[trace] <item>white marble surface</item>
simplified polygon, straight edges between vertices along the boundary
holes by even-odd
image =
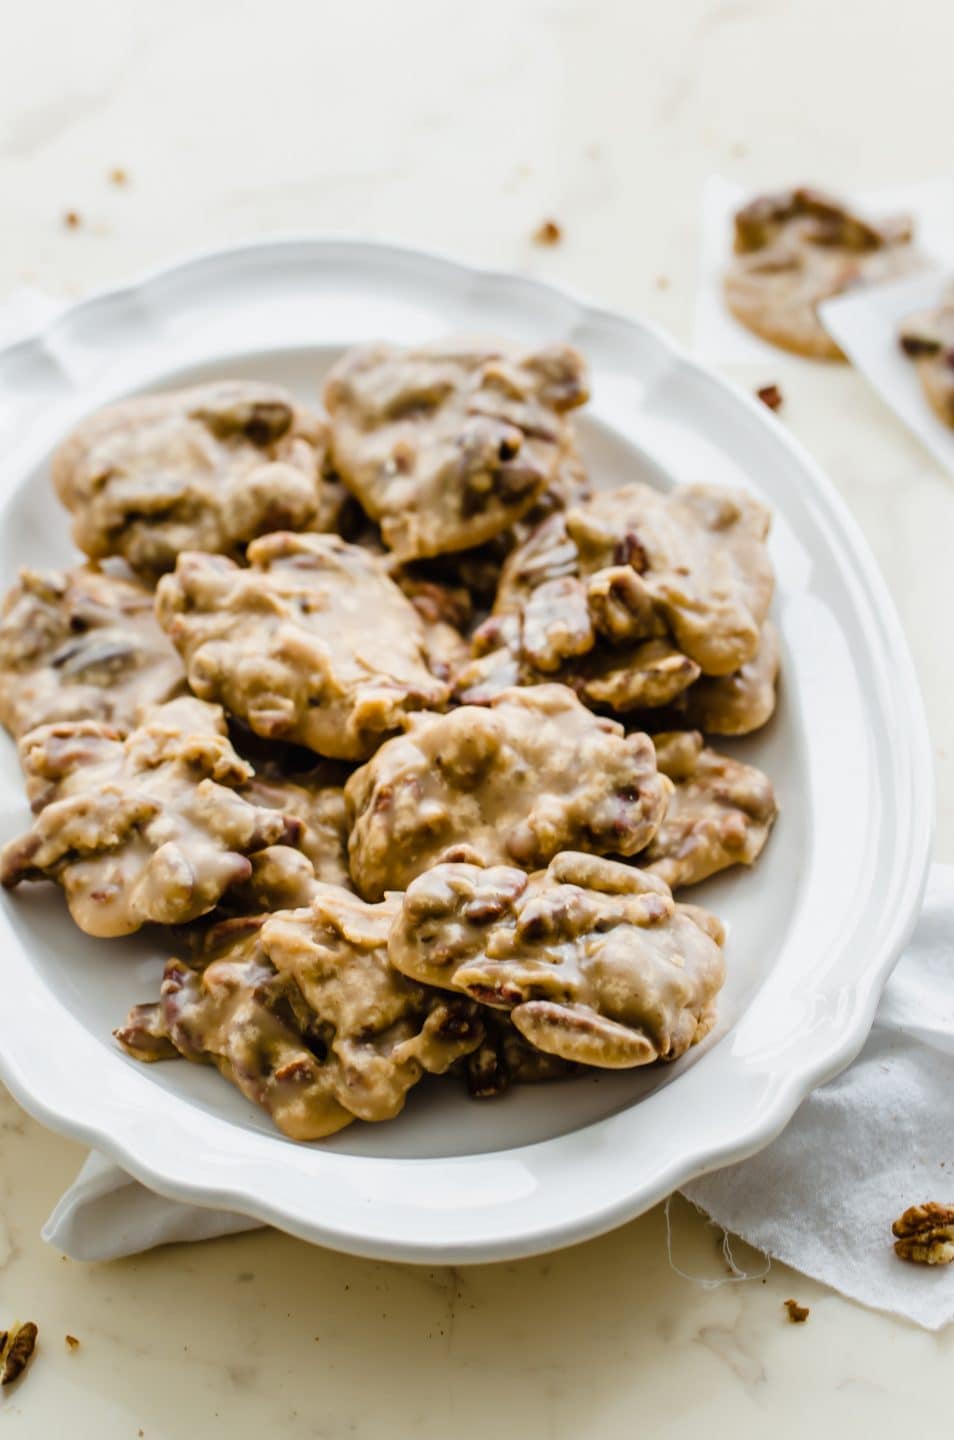
[[[949,0],[721,0],[488,0],[468,8],[443,0],[272,0],[261,6],[238,0],[37,0],[6,10],[0,60],[0,295],[24,281],[74,296],[187,250],[267,233],[314,230],[395,238],[561,279],[609,304],[639,311],[690,339],[701,179],[716,168],[759,186],[802,177],[864,188],[937,173],[951,164],[949,59],[954,17]],[[797,1436],[809,1425],[886,1437],[915,1424],[919,1435],[947,1435],[954,1333],[933,1337],[848,1304],[778,1266],[762,1281],[702,1290],[671,1271],[661,1210],[608,1237],[545,1260],[461,1271],[419,1271],[333,1256],[272,1233],[182,1248],[111,1266],[82,1267],[41,1245],[38,1226],[81,1160],[78,1148],[43,1131],[0,1098],[0,1321],[31,1316],[41,1324],[41,1351],[24,1383],[0,1401],[2,1433],[37,1440],[67,1434],[74,1440],[353,1436],[477,1437],[489,1426],[534,1437]],[[954,609],[954,487],[853,373],[780,358],[742,381],[781,383],[785,420],[830,471],[862,523],[894,590],[921,671],[937,754],[939,857],[954,859],[954,705],[948,618]],[[674,1203],[674,1255],[685,1271],[723,1275],[717,1237],[680,1201]],[[564,243],[541,251],[528,238],[545,214],[564,225]],[[781,1304],[790,1295],[812,1307],[807,1325],[789,1325]],[[125,187],[108,180],[115,166],[128,170]]]

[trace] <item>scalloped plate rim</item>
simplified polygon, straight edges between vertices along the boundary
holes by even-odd
[[[58,1082],[28,1069],[13,1028],[0,1012],[0,1077],[26,1111],[53,1129],[101,1150],[145,1184],[171,1199],[235,1210],[309,1240],[354,1254],[422,1263],[489,1261],[539,1253],[598,1235],[631,1218],[705,1171],[738,1161],[760,1149],[780,1132],[806,1094],[847,1065],[865,1041],[882,987],[915,922],[926,882],[933,827],[931,759],[926,722],[912,661],[889,592],[856,522],[827,476],[758,401],[690,357],[658,326],[590,302],[568,287],[498,269],[472,265],[437,252],[360,239],[290,235],[195,252],[153,269],[124,286],[103,288],[59,311],[34,332],[0,348],[0,362],[11,363],[45,350],[72,318],[93,315],[100,306],[125,302],[172,275],[253,257],[278,261],[295,250],[321,264],[359,251],[366,261],[402,260],[439,268],[460,278],[523,287],[556,297],[574,307],[580,316],[610,323],[655,344],[670,366],[688,369],[750,415],[799,464],[833,523],[833,533],[861,581],[869,615],[883,631],[887,647],[881,665],[890,662],[896,678],[895,704],[907,726],[903,738],[910,780],[907,863],[901,875],[894,920],[883,932],[876,962],[867,961],[850,983],[851,1000],[836,1034],[811,1060],[780,1075],[771,1102],[724,1125],[710,1142],[677,1158],[614,1201],[513,1233],[460,1235],[446,1241],[416,1234],[382,1234],[377,1227],[324,1223],[319,1214],[292,1209],[280,1194],[251,1193],[240,1183],[224,1183],[221,1176],[186,1176],[182,1155],[153,1158],[135,1124],[116,1134],[100,1116],[76,1115]],[[443,1167],[480,1166],[562,1146],[568,1151],[578,1131],[516,1150],[456,1158],[407,1160],[341,1155],[332,1157],[356,1173],[368,1166]]]

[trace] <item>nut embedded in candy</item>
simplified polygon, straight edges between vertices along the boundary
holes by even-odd
[[[376,556],[335,536],[276,532],[249,545],[247,569],[223,557],[190,552],[180,556],[175,574],[164,577],[157,591],[157,617],[184,658],[190,686],[201,698],[218,701],[261,737],[295,742],[331,758],[363,760],[416,709],[442,709],[450,688],[427,667],[423,626],[418,613],[385,572]]]
[[[484,864],[514,863],[528,870],[543,867],[562,849],[630,856],[645,848],[662,820],[672,788],[657,772],[652,741],[637,732],[626,736],[618,722],[592,715],[564,685],[542,685],[500,692],[486,707],[466,706],[442,715],[411,716],[407,733],[386,742],[369,762],[350,777],[345,789],[350,825],[349,853],[356,888],[369,900],[405,887],[414,877],[462,844]]]
[[[328,1066],[333,1067],[335,1099],[352,1114],[369,1122],[393,1118],[403,1107],[407,1092],[425,1073],[441,1074],[478,1047],[484,1037],[476,1006],[463,997],[450,997],[415,983],[393,970],[388,961],[388,937],[401,898],[393,896],[374,906],[334,886],[318,886],[309,907],[270,915],[262,928],[262,945],[275,969],[294,983],[316,1016],[320,1034],[326,1038]]]
[[[117,554],[150,581],[174,567],[179,552],[196,549],[238,557],[253,537],[278,529],[321,529],[325,506],[323,471],[326,444],[326,422],[301,408],[281,387],[255,382],[223,380],[185,390],[125,400],[89,417],[62,444],[52,459],[53,483],[62,502],[74,516],[73,537],[78,547],[95,560]]]
[[[133,1007],[125,1025],[115,1032],[116,1039],[134,1059],[153,1061],[180,1056],[193,1061],[211,1063],[245,1095],[267,1111],[284,1134],[299,1141],[325,1138],[350,1123],[354,1116],[337,1100],[338,1067],[330,1058],[319,1020],[291,981],[275,971],[261,944],[264,915],[223,921],[212,927],[199,939],[192,964],[174,958],[167,963],[158,1003]]]
[[[482,1018],[485,1033],[483,1042],[466,1059],[466,1080],[468,1092],[473,1097],[483,1099],[502,1095],[514,1085],[534,1084],[569,1078],[584,1073],[584,1068],[537,1049],[523,1037],[506,1014],[485,1007]]]
[[[252,869],[249,857],[273,845],[295,845],[303,827],[295,817],[253,805],[238,792],[251,777],[251,769],[230,747],[221,710],[189,697],[158,707],[125,739],[95,724],[49,726],[30,732],[21,743],[21,756],[30,784],[47,784],[43,808],[26,834],[9,842],[0,853],[0,881],[9,888],[27,879],[53,878],[63,887],[72,918],[88,934],[104,937],[128,935],[146,923],[183,924],[211,911],[231,888],[248,880]]]
[[[706,747],[699,732],[663,732],[654,737],[658,768],[674,782],[675,788],[665,817],[639,862],[674,889],[697,883],[726,868],[737,864],[752,865],[761,853],[778,812],[772,784],[761,771]]]
[[[780,663],[779,634],[771,621],[766,621],[762,629],[757,650],[753,657],[731,675],[701,678],[677,697],[673,712],[683,724],[711,735],[730,736],[746,735],[766,724],[774,713],[776,702],[776,685]]]
[[[554,858],[547,870],[530,876],[509,867],[484,868],[464,863],[444,863],[423,874],[409,886],[388,943],[391,962],[401,972],[422,982],[464,992],[482,1003],[507,1010],[518,1031],[536,1048],[566,1060],[606,1068],[627,1068],[677,1058],[707,1033],[714,1021],[714,1001],[724,979],[721,925],[706,912],[676,905],[665,883],[632,867],[595,856],[565,852]]]
[[[447,341],[406,351],[382,343],[350,351],[331,371],[323,394],[331,422],[332,465],[380,528],[385,544],[403,561],[473,548],[495,537],[526,514],[554,481],[567,440],[566,412],[586,401],[588,391],[584,362],[571,347],[558,345],[525,353],[510,345]]]
[[[622,712],[672,704],[702,676],[729,677],[756,659],[773,590],[773,576],[766,545],[769,517],[763,506],[747,494],[696,485],[664,493],[636,482],[599,495],[545,521],[507,558],[492,615],[474,634],[476,662],[458,677],[457,690],[464,699],[485,697],[510,667],[521,681],[533,682],[545,675],[571,684],[588,703]]]
[[[297,848],[309,862],[315,878],[319,881],[351,888],[347,854],[348,827],[343,786],[326,782],[319,768],[313,775],[299,774],[293,780],[284,776],[257,774],[242,787],[243,797],[256,806],[276,811],[299,820],[302,828],[297,840]]]
[[[182,662],[154,619],[153,596],[142,584],[85,565],[61,572],[24,569],[5,598],[0,619],[0,722],[17,738],[37,726],[51,723],[95,720],[126,734],[134,726],[140,706],[168,701],[186,687]]]

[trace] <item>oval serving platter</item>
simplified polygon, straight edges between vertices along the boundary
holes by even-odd
[[[496,1101],[475,1102],[447,1081],[417,1086],[402,1117],[384,1126],[354,1125],[323,1145],[295,1145],[213,1071],[182,1062],[142,1067],[121,1054],[110,1036],[130,1004],[155,994],[167,943],[158,932],[102,943],[79,933],[51,887],[30,886],[0,904],[0,1076],[23,1106],[49,1127],[101,1149],[151,1188],[176,1199],[243,1212],[309,1240],[357,1254],[425,1263],[461,1263],[537,1253],[587,1238],[632,1218],[696,1175],[751,1154],[778,1134],[804,1095],[848,1063],[865,1039],[881,988],[915,920],[927,870],[932,824],[930,749],[915,673],[895,611],[875,563],[832,485],[764,407],[692,362],[657,330],[525,277],[476,270],[435,256],[370,243],[305,239],[266,243],[194,258],[64,310],[38,335],[0,351],[0,583],[9,584],[19,565],[56,566],[72,559],[67,517],[53,498],[47,471],[50,449],[78,417],[117,396],[220,375],[257,376],[282,383],[313,404],[326,368],[348,344],[381,337],[407,344],[455,332],[497,333],[532,342],[568,340],[582,349],[592,367],[593,399],[577,423],[588,468],[600,487],[639,478],[664,487],[698,481],[749,488],[771,506],[783,675],[777,716],[749,740],[719,745],[768,771],[783,811],[758,868],[712,879],[691,894],[728,922],[727,975],[717,1027],[704,1044],[674,1065],[516,1090]],[[13,745],[5,740],[0,751],[0,839],[16,834],[28,820]]]

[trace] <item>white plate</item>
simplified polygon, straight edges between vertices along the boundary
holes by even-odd
[[[18,564],[58,564],[70,558],[66,519],[53,500],[45,470],[50,447],[78,415],[119,394],[218,374],[263,375],[314,399],[322,371],[343,346],[376,336],[411,342],[452,332],[497,331],[530,341],[572,340],[592,363],[595,398],[579,425],[587,461],[603,485],[645,476],[662,485],[694,481],[744,486],[762,495],[775,511],[772,549],[779,580],[775,613],[784,643],[784,679],[778,716],[765,731],[732,749],[763,764],[777,784],[783,814],[757,871],[724,876],[696,892],[729,922],[728,975],[717,1032],[677,1065],[518,1091],[498,1101],[473,1102],[444,1081],[418,1086],[400,1120],[378,1127],[355,1125],[322,1146],[290,1143],[213,1071],[181,1062],[143,1068],[120,1053],[109,1036],[130,1003],[155,994],[164,951],[161,934],[97,943],[72,928],[58,893],[41,885],[5,897],[0,911],[0,1075],[24,1106],[49,1126],[100,1148],[153,1188],[179,1199],[239,1210],[316,1242],[371,1256],[435,1263],[497,1259],[538,1252],[592,1236],[637,1214],[690,1178],[755,1151],[779,1132],[804,1094],[847,1063],[863,1043],[883,981],[913,924],[927,868],[932,812],[929,746],[914,672],[898,621],[875,564],[833,488],[766,409],[689,361],[659,332],[523,277],[475,271],[431,256],[378,245],[300,239],[196,258],[61,313],[44,333],[0,353],[0,576],[11,579]],[[27,823],[12,746],[0,754],[0,823],[5,839]]]

